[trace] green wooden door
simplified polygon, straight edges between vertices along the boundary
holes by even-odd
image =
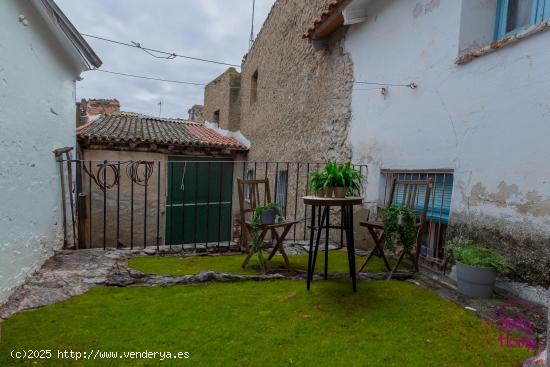
[[[166,223],[166,245],[230,241],[232,222],[231,218],[233,179],[233,162],[229,160],[208,161],[212,158],[169,157],[167,176]]]

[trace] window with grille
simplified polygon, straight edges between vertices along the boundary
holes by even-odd
[[[430,258],[439,259],[443,259],[445,250],[445,238],[450,212],[453,184],[453,170],[382,170],[384,181],[383,204],[387,205],[386,201],[389,200],[392,184],[394,179],[403,180],[422,180],[431,179],[432,184],[428,202],[425,231],[423,235],[422,244],[422,255]],[[419,193],[417,201],[414,206],[417,211],[421,211],[426,200],[424,196],[425,190],[419,188]],[[393,198],[393,203],[400,203],[405,188],[401,185],[397,185]]]
[[[286,215],[287,200],[288,178],[288,170],[278,170],[276,180],[275,202],[281,207],[281,211],[283,215]]]
[[[245,202],[250,203],[251,188],[250,185],[244,185],[244,198]],[[253,169],[249,169],[246,173],[246,180],[251,180],[255,179],[255,172]]]

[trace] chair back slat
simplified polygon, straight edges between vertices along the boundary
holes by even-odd
[[[420,218],[420,222],[422,226],[426,219],[431,189],[431,179],[421,180],[410,180],[394,178],[391,186],[391,190],[388,202],[384,205],[387,207],[391,205],[399,205],[414,210]],[[422,198],[423,200],[422,207],[418,205]],[[423,198],[421,197],[423,193]]]
[[[267,203],[271,203],[271,197],[269,179],[265,178],[266,179],[259,179],[249,180],[237,179],[241,220],[247,220],[246,215],[255,211],[257,207],[266,205]],[[260,198],[261,198],[262,189],[265,194],[263,204]],[[244,196],[246,192],[248,195]]]

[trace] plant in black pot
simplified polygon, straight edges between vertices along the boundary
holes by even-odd
[[[274,224],[276,221],[277,217],[281,217],[281,211],[280,206],[276,203],[270,203],[262,207],[256,207],[255,212],[259,219],[259,224],[263,225],[267,225]]]
[[[491,298],[493,293],[494,284],[496,279],[497,272],[503,272],[507,269],[507,265],[500,255],[489,249],[476,245],[473,241],[467,240],[462,240],[449,246],[450,250],[456,262],[457,268],[457,283],[459,292],[468,297],[477,298]]]
[[[285,221],[281,214],[281,210],[279,205],[275,203],[270,203],[262,207],[257,207],[254,212],[251,219],[252,239],[252,251],[257,254],[260,268],[264,274],[266,270],[265,262],[262,251],[263,249],[263,241],[260,240],[260,230],[262,225],[268,225],[273,224],[277,221],[280,222]]]

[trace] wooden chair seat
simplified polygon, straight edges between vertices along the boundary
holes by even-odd
[[[253,253],[250,248],[248,241],[253,238],[254,227],[249,219],[254,213],[257,207],[261,206],[261,190],[260,185],[263,186],[263,206],[272,202],[270,190],[269,181],[266,177],[265,179],[247,180],[237,179],[238,187],[240,210],[240,216],[242,225],[241,244],[247,253],[244,261],[241,267],[245,268]],[[276,244],[268,257],[268,261],[272,259],[276,252],[280,252],[283,257],[286,267],[291,269],[290,263],[284,249],[283,242],[293,226],[300,222],[295,220],[291,221],[285,220],[285,221],[268,225],[260,225],[256,228],[258,231],[258,238],[261,244],[269,231],[272,240]],[[245,188],[248,187],[247,196],[245,199]],[[260,263],[263,272],[265,272],[264,265]]]
[[[390,279],[399,266],[404,256],[408,255],[414,263],[416,271],[418,271],[418,262],[421,246],[421,239],[424,226],[426,222],[426,216],[431,188],[431,179],[421,180],[401,180],[393,179],[392,186],[388,202],[384,204],[387,207],[391,205],[399,205],[400,207],[412,209],[420,219],[416,221],[416,254],[414,255],[409,251],[402,251],[394,268],[391,270],[384,253],[385,228],[383,220],[367,221],[360,222],[360,226],[367,228],[375,243],[374,247],[361,267],[359,271],[363,270],[374,254],[382,258],[388,271],[392,270],[389,275]],[[418,203],[421,189],[425,191],[423,197],[424,202],[422,207],[418,208]],[[400,187],[404,187],[400,192]]]
[[[301,221],[284,221],[282,222],[276,223],[268,225],[260,225],[257,227],[261,230],[262,229],[275,229],[284,227],[289,225],[293,225],[298,223]],[[251,222],[252,221],[246,221],[246,223],[247,227],[252,228],[253,226]]]

